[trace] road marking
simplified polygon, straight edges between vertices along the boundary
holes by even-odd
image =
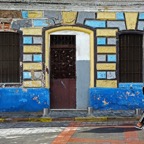
[[[75,132],[77,129],[77,127],[67,127],[65,130],[60,133],[52,143],[53,144],[67,144],[67,143],[71,137]]]

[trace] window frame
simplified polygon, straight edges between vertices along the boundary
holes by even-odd
[[[20,48],[19,55],[19,82],[14,83],[12,82],[1,83],[0,81],[0,87],[10,87],[14,86],[17,87],[22,86],[22,81],[23,77],[22,72],[23,74],[23,66],[22,62],[23,58],[23,47],[22,43],[23,39],[22,41],[23,34],[22,36],[22,31],[18,30],[3,30],[5,31],[0,31],[0,33],[5,33],[9,32],[14,33],[18,33],[19,37],[19,50]]]
[[[144,83],[144,65],[143,67],[144,63],[144,31],[140,30],[125,30],[121,31],[118,31],[116,35],[116,40],[118,41],[116,41],[117,55],[117,78],[118,84],[121,83]],[[142,82],[120,82],[120,78],[119,74],[120,70],[118,69],[120,69],[119,64],[120,66],[119,55],[119,49],[120,51],[119,44],[119,36],[123,34],[141,34],[142,36],[142,67],[143,65],[142,70]]]

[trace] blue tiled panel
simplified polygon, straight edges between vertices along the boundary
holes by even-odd
[[[108,62],[116,62],[116,55],[108,55]]]
[[[28,18],[28,11],[22,11],[22,17],[24,18]]]
[[[37,54],[33,55],[33,61],[37,62],[41,62],[42,60],[42,55],[40,54]]]
[[[102,37],[98,37],[97,40],[97,45],[106,45],[106,38]]]
[[[144,13],[139,13],[139,19],[144,19]]]
[[[32,44],[32,37],[28,36],[30,37],[23,37],[23,44]]]
[[[89,106],[91,107],[95,110],[135,110],[137,108],[143,109],[144,111],[144,104],[143,99],[144,101],[144,96],[142,90],[143,89],[139,89],[135,88],[136,89],[127,88],[123,89],[125,88],[90,88],[89,93]]]
[[[124,20],[124,16],[123,12],[117,12],[116,15],[116,19],[119,20]]]
[[[45,19],[37,19],[33,20],[33,25],[36,27],[44,27],[48,26],[48,21]]]
[[[41,111],[45,108],[50,108],[50,98],[49,89],[45,88],[14,88],[10,87],[12,88],[0,88],[0,112],[37,112]]]
[[[85,25],[95,28],[105,28],[106,26],[106,21],[98,20],[86,20],[85,23]]]
[[[23,79],[31,79],[31,72],[23,72]]]
[[[106,77],[106,72],[102,71],[98,71],[100,72],[97,72],[97,78],[100,79],[105,79]]]

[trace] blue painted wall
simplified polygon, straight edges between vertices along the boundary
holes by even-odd
[[[45,108],[49,108],[50,106],[49,89],[43,88],[9,88],[0,88],[0,112],[16,112],[20,111],[31,112],[42,111],[44,107]]]
[[[135,85],[134,86],[136,87],[130,87],[132,88],[127,87],[113,88],[90,88],[89,91],[90,99],[89,103],[91,107],[96,110],[133,110],[137,108],[140,108],[144,110],[144,96],[142,90],[142,88]]]

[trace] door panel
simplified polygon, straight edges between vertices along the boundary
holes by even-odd
[[[51,42],[50,57],[51,63],[50,61],[50,66],[51,74],[50,72],[51,78],[50,82],[51,102],[51,108],[62,109],[76,108],[76,80],[75,75],[76,71],[75,60],[75,36],[70,35],[51,35]]]

